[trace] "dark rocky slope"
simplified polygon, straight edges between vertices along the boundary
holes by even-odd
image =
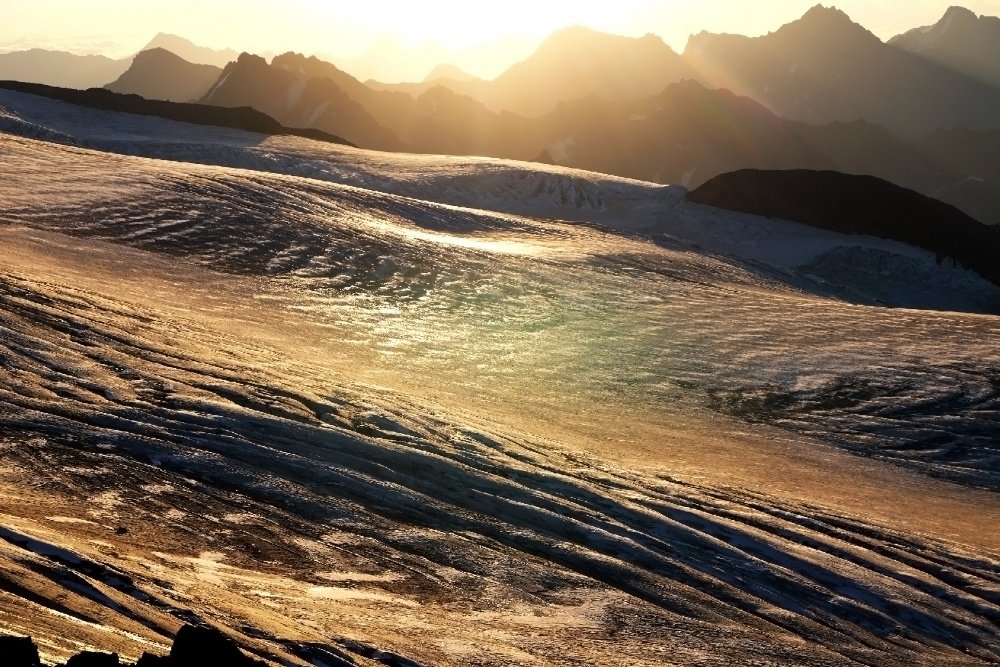
[[[996,260],[1000,253],[1000,228],[982,225],[952,206],[871,176],[849,175],[831,171],[790,170],[784,171],[740,170],[715,177],[688,195],[690,201],[736,211],[797,221],[817,227],[852,234],[865,234],[899,241],[935,252],[941,259],[950,258],[996,284],[1000,284],[1000,267]]]
[[[145,99],[137,95],[125,95],[98,88],[93,88],[85,91],[12,81],[0,81],[0,88],[51,98],[87,107],[133,114],[152,116],[188,123],[213,126],[226,127],[265,134],[300,136],[334,143],[351,144],[340,137],[312,128],[293,128],[285,127],[269,116],[249,107],[225,108],[201,104],[189,104]]]

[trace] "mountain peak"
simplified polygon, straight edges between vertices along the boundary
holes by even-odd
[[[890,45],[949,68],[995,87],[1000,87],[1000,18],[986,15],[980,16],[962,6],[951,6],[935,24],[916,28],[894,37],[889,41]]]
[[[424,82],[431,82],[446,79],[454,81],[471,81],[476,79],[476,77],[466,72],[454,64],[446,63],[435,66],[424,79]]]
[[[783,26],[772,35],[786,34],[797,41],[805,40],[806,43],[817,42],[828,43],[832,40],[847,47],[864,41],[882,43],[880,39],[861,25],[852,20],[850,16],[836,7],[817,4],[811,8],[799,19]]]
[[[168,49],[157,47],[142,51],[136,54],[128,70],[114,81],[104,86],[109,91],[124,94],[136,94],[148,100],[160,100],[186,103],[202,97],[218,78],[221,72],[220,68],[210,65],[190,63]]]
[[[850,20],[848,15],[834,5],[828,7],[822,4],[817,4],[812,7],[804,14],[803,18],[818,17],[827,17],[846,18]]]
[[[231,61],[235,59],[237,55],[235,51],[228,49],[218,50],[200,46],[183,37],[171,33],[159,32],[141,49],[145,51],[155,48],[163,48],[191,63],[213,65],[219,67],[223,67]]]
[[[266,59],[258,55],[245,52],[241,52],[236,61],[236,65],[243,67],[253,67],[258,68],[263,67],[267,67],[267,63]]]
[[[161,47],[154,47],[145,49],[137,53],[134,58],[134,62],[144,60],[168,60],[178,59],[183,60],[177,55],[165,48]]]
[[[946,11],[942,19],[970,18],[978,20],[978,16],[972,11],[967,8],[960,6],[950,6]]]
[[[811,25],[832,26],[836,25],[841,27],[857,25],[847,13],[832,5],[828,7],[821,4],[817,4],[808,10],[802,17],[799,22]]]

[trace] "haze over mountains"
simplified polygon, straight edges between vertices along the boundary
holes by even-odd
[[[80,55],[59,51],[40,49],[31,49],[0,54],[0,80],[12,80],[56,86],[82,89],[102,86],[116,80],[128,70],[133,63],[135,56],[117,59],[96,55]],[[184,38],[174,35],[159,33],[137,53],[154,49],[164,49],[190,63],[212,65],[220,68],[237,57],[238,53],[231,50],[217,50],[198,46]],[[144,89],[157,85],[174,86],[171,82],[155,83],[144,83],[136,81],[135,85]]]
[[[1000,175],[996,166],[1000,140],[1000,58],[994,57],[1000,38],[1000,20],[952,7],[936,25],[913,30],[884,43],[838,10],[817,5],[799,19],[760,38],[703,33],[692,36],[682,55],[654,35],[631,39],[574,26],[554,33],[529,56],[492,80],[475,79],[454,65],[442,64],[418,83],[363,82],[331,63],[289,52],[271,59],[200,48],[178,37],[158,34],[120,76],[110,77],[125,61],[102,62],[104,69],[59,65],[57,70],[77,70],[74,80],[46,75],[42,65],[29,77],[4,75],[4,58],[25,59],[23,54],[0,55],[0,76],[83,88],[103,76],[107,89],[164,100],[257,108],[288,127],[314,127],[364,147],[382,150],[539,160],[658,182],[696,187],[719,173],[741,168],[816,168],[874,175],[951,203],[984,223],[1000,222]]]
[[[764,38],[699,35],[700,58],[673,51],[656,36],[622,37],[578,27],[557,31],[524,60],[493,79],[470,77],[459,59],[420,69],[411,85],[364,82],[352,66],[297,54],[220,53],[162,34],[101,86],[84,90],[0,79],[0,665],[254,665],[368,667],[860,667],[996,667],[1000,662],[1000,227],[979,222],[1000,219],[1000,127],[974,125],[988,116],[961,106],[980,94],[987,111],[996,89],[940,44],[994,25],[952,9],[915,51],[881,43],[837,11],[820,7]],[[899,98],[863,99],[881,81]],[[922,95],[949,94],[908,117]],[[872,73],[860,73],[851,45],[858,43]]]
[[[917,55],[923,58],[994,86],[1000,86],[1000,17],[980,16],[964,8],[955,6],[950,8],[939,22],[933,25],[913,29],[890,40],[889,44]]]
[[[798,20],[760,38],[702,33],[691,37],[684,56],[712,85],[728,87],[738,94],[751,96],[786,118],[814,123],[863,119],[882,125],[898,136],[918,137],[936,128],[960,124],[970,129],[991,130],[1000,127],[1000,90],[885,43],[840,11],[818,5]]]

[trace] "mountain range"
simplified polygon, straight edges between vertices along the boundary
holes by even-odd
[[[145,51],[156,49],[164,49],[190,63],[221,67],[237,57],[238,53],[231,50],[217,50],[198,46],[186,39],[175,35],[159,33],[136,54],[125,58],[115,59],[100,55],[83,55],[43,49],[32,49],[0,54],[0,80],[13,80],[30,83],[38,83],[52,86],[83,89],[103,86],[118,79],[133,65],[136,55]],[[172,87],[173,83],[164,80],[157,83],[134,82],[137,86],[145,90],[158,85]],[[139,90],[129,90],[140,94]],[[168,99],[163,96],[156,99]]]
[[[784,117],[814,123],[863,119],[882,125],[895,134],[913,139],[937,128],[958,124],[977,130],[1000,129],[1000,89],[882,41],[839,10],[816,5],[800,19],[760,38],[702,33],[691,38],[683,55],[712,86],[725,87],[756,99]]]
[[[0,667],[53,665],[435,667],[561,666],[986,667],[1000,662],[1000,490],[1000,231],[929,195],[1000,211],[1000,131],[950,123],[915,136],[861,117],[823,122],[788,118],[763,100],[717,85],[654,37],[620,38],[577,28],[557,34],[509,75],[536,87],[535,109],[517,113],[485,97],[504,88],[447,67],[418,69],[433,84],[413,93],[365,84],[350,67],[299,54],[238,54],[223,67],[190,61],[160,45],[143,51],[105,88],[78,89],[0,80]],[[888,45],[917,69],[968,83],[967,73]]]
[[[760,38],[703,33],[693,36],[681,55],[653,34],[631,39],[576,26],[553,33],[535,52],[491,81],[478,79],[453,66],[436,67],[422,82],[406,84],[365,83],[330,62],[290,52],[272,58],[207,50],[170,35],[158,35],[107,88],[154,99],[259,109],[287,127],[312,127],[371,149],[440,154],[475,155],[539,161],[694,188],[722,173],[739,169],[829,169],[876,176],[945,201],[983,222],[1000,223],[1000,88],[990,84],[991,75],[1000,80],[1000,60],[988,58],[1000,20],[952,7],[938,23],[883,42],[838,10],[817,5],[798,20]],[[221,71],[201,62],[230,60]]]
[[[917,55],[929,61],[943,66],[994,86],[1000,86],[1000,17],[979,16],[967,9],[960,7],[951,7],[940,21],[934,25],[916,28],[889,40],[890,45]]]

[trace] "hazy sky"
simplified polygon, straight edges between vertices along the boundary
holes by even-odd
[[[689,34],[703,30],[759,35],[801,16],[817,0],[505,0],[498,2],[436,0],[65,0],[0,0],[0,51],[38,46],[122,56],[141,48],[156,32],[172,32],[205,46],[253,51],[322,53],[346,60],[359,54],[376,38],[388,34],[408,46],[431,42],[454,52],[481,42],[505,43],[494,58],[499,68],[525,56],[526,45],[565,25],[582,24],[604,31],[637,36],[653,31],[678,50],[682,50]],[[834,4],[883,39],[912,27],[934,23],[955,0],[841,0]],[[967,0],[963,5],[981,14],[1000,15],[1000,0]]]

